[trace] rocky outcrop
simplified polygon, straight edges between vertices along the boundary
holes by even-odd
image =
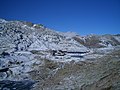
[[[14,81],[6,80],[2,80],[4,81],[0,81],[0,90],[31,90],[31,89],[34,83],[35,85],[35,82],[33,81],[28,80],[20,81]]]

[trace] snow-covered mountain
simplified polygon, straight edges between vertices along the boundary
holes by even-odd
[[[22,21],[7,21],[3,19],[0,19],[0,70],[5,69],[3,68],[8,68],[13,72],[7,75],[5,74],[7,73],[0,73],[0,79],[3,80],[27,80],[25,79],[41,80],[41,83],[43,82],[42,80],[45,80],[50,77],[56,75],[57,71],[61,70],[64,67],[65,63],[78,62],[83,62],[89,60],[98,59],[115,50],[119,50],[120,48],[120,34],[114,35],[93,35],[81,36],[75,33],[71,32],[67,32],[65,33],[56,31],[45,27],[44,25],[40,24],[34,24],[30,22]],[[34,71],[36,71],[40,70],[39,72],[40,73],[39,75],[44,78],[43,79],[37,78],[37,75],[34,79],[32,74],[35,73],[39,73]],[[46,74],[47,72],[47,76],[43,75],[44,70]],[[54,90],[52,89],[44,89],[47,90]]]
[[[87,48],[83,45],[77,42],[77,41],[63,33],[59,34],[59,32],[54,31],[47,28],[43,26],[39,26],[39,28],[34,27],[34,23],[32,26],[30,26],[26,23],[18,21],[6,21],[1,19],[0,22],[0,41],[1,39],[0,47],[8,48],[6,47],[9,47],[7,46],[12,47],[7,49],[12,49],[14,52],[14,50],[16,51],[20,51],[33,50],[31,49],[36,50],[34,49],[39,50],[68,50],[73,51],[80,50],[78,51],[83,50],[87,50]]]

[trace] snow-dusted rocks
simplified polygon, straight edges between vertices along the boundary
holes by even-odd
[[[73,73],[76,73],[76,68],[79,73],[79,65],[82,69],[82,65],[88,65],[89,68],[89,66],[88,62],[90,62],[90,64],[97,59],[104,57],[108,54],[112,52],[120,49],[120,35],[91,35],[85,36],[83,37],[71,32],[64,33],[52,30],[40,25],[31,23],[32,22],[16,21],[7,21],[3,19],[0,19],[0,69],[8,68],[13,72],[7,77],[5,77],[5,73],[3,72],[0,73],[0,80],[26,80],[31,79],[36,80],[40,80],[36,90],[55,90],[56,88],[60,89],[60,88],[69,90],[71,87],[71,89],[75,89],[74,85],[77,76],[75,76],[71,77]],[[77,84],[81,83],[81,87],[83,82],[78,80]],[[56,83],[53,82],[57,82],[59,85],[55,87]],[[50,84],[54,85],[52,86],[54,87],[49,88]],[[71,75],[70,78],[63,75],[67,75],[67,76]],[[65,86],[61,86],[62,84],[67,85]],[[115,57],[115,58],[119,57],[119,55]],[[73,68],[73,71],[69,69]],[[80,63],[81,64],[76,64],[76,63]],[[69,71],[71,72],[69,75]],[[13,81],[9,81],[7,82],[11,82]],[[70,87],[68,86],[73,85]],[[79,89],[77,90],[80,90],[80,86]],[[61,80],[58,79],[61,78]],[[49,85],[46,84],[49,83]]]

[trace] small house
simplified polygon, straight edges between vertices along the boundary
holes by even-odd
[[[82,57],[88,53],[90,52],[88,51],[84,52],[72,51],[68,51],[56,50],[52,50],[52,56],[65,56],[66,55],[77,58],[84,58]]]

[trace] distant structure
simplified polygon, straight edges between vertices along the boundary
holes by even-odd
[[[51,52],[52,56],[62,56],[66,55],[65,51],[59,50],[52,50]]]
[[[51,52],[52,56],[63,56],[68,55],[72,57],[80,58],[84,58],[82,57],[91,51],[82,52],[72,51],[68,51],[56,50],[52,50]]]

